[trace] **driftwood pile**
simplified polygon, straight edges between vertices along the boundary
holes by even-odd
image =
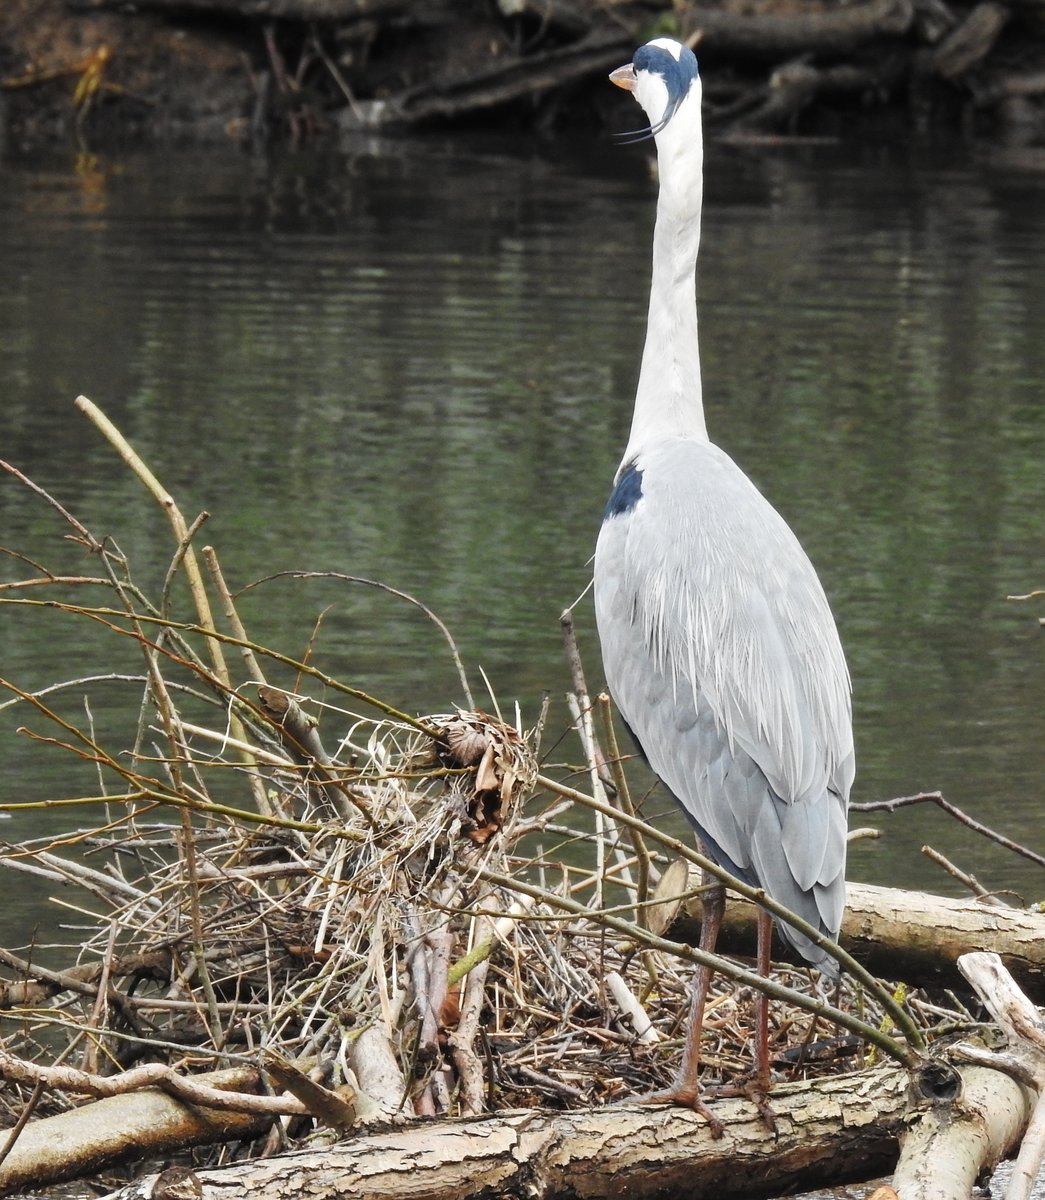
[[[203,549],[207,580],[193,549],[197,532],[102,413],[82,397],[79,406],[168,513],[177,543],[163,597],[153,603],[135,584],[128,561],[7,463],[16,485],[32,487],[94,560],[98,574],[69,576],[7,551],[31,571],[0,586],[5,619],[46,607],[132,640],[142,653],[141,713],[134,742],[116,752],[59,713],[58,694],[88,690],[83,679],[33,694],[4,679],[0,714],[14,710],[29,734],[98,766],[99,793],[69,802],[94,816],[57,845],[44,838],[3,848],[4,873],[30,872],[62,886],[67,945],[0,950],[0,1187],[0,1195],[143,1161],[162,1171],[125,1195],[195,1195],[221,1166],[221,1194],[397,1195],[409,1163],[410,1196],[593,1194],[626,1177],[633,1196],[658,1195],[700,1173],[706,1191],[723,1196],[867,1176],[890,1167],[909,1123],[908,1077],[930,1111],[961,1093],[959,1068],[924,1051],[942,1033],[976,1034],[980,1017],[948,991],[884,988],[842,950],[846,980],[839,995],[822,993],[807,971],[780,966],[771,981],[777,1130],[768,1164],[765,1125],[734,1085],[750,1068],[755,977],[743,964],[723,959],[706,1027],[705,1078],[723,1127],[721,1139],[697,1115],[631,1104],[670,1078],[677,1064],[694,950],[676,938],[698,911],[700,857],[635,815],[608,721],[595,732],[604,703],[588,704],[575,655],[573,710],[588,792],[575,789],[577,766],[547,772],[537,764],[538,732],[470,707],[415,719],[294,659],[250,643],[212,548]],[[962,1111],[978,1130],[1003,1109],[1011,1123],[983,1132],[981,1161],[995,1158],[1019,1140],[1040,1073],[1025,1065],[1010,1102],[998,1101],[995,1064],[970,1050],[988,1099]],[[991,910],[991,920],[961,927],[963,948],[997,948],[1039,984],[1045,952],[1045,919]],[[903,900],[856,891],[844,942],[857,956],[892,935],[868,913],[900,923]],[[925,940],[905,964],[938,986],[954,959]],[[176,613],[174,584],[184,575],[192,610]],[[743,903],[726,928],[744,949]],[[911,923],[929,901],[908,902]]]
[[[733,0],[704,4],[658,0],[314,0],[104,0],[7,0],[9,25],[0,13],[0,85],[8,98],[14,132],[57,127],[63,113],[86,138],[121,129],[149,137],[224,137],[260,145],[272,139],[304,141],[339,131],[411,129],[481,120],[542,129],[620,120],[604,76],[655,32],[699,42],[709,127],[736,136],[827,133],[845,136],[858,114],[889,109],[917,129],[964,124],[1024,142],[1045,141],[1045,27],[1040,0],[862,0],[848,5],[825,0]],[[48,119],[34,119],[34,112],[51,106]],[[3,75],[4,61],[19,65]]]

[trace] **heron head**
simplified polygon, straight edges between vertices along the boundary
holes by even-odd
[[[656,135],[666,127],[680,106],[699,84],[699,71],[696,57],[689,47],[673,39],[663,37],[654,39],[638,49],[632,62],[614,70],[609,77],[613,83],[632,92],[645,111],[650,121],[649,127],[619,136],[633,141]]]

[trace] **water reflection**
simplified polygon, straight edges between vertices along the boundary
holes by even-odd
[[[133,558],[154,586],[163,578],[171,548],[162,515],[70,406],[82,390],[105,408],[190,514],[212,512],[207,534],[236,585],[284,569],[342,570],[413,591],[451,624],[474,680],[482,664],[501,698],[535,714],[541,691],[563,691],[556,616],[585,586],[598,517],[629,421],[647,291],[653,189],[639,151],[397,143],[320,161],[139,160],[101,165],[87,181],[62,168],[7,166],[0,180],[0,451]],[[855,681],[860,800],[940,786],[951,799],[1034,844],[1045,754],[1040,635],[1031,612],[1004,599],[1041,583],[1045,356],[1045,175],[1017,167],[825,148],[769,152],[717,148],[710,153],[699,296],[709,427],[799,531],[832,596]],[[244,597],[243,612],[254,635],[301,654],[323,609],[317,649],[323,668],[411,710],[443,709],[462,697],[437,632],[413,610],[369,589],[281,580]],[[139,670],[133,654],[45,613],[34,620],[5,611],[0,626],[0,672],[27,687],[90,671]],[[856,852],[854,875],[941,886],[916,853],[928,837],[992,882],[1042,891],[1031,871],[914,812],[892,821],[888,842]],[[8,480],[0,484],[1,539],[63,571],[93,570],[42,504]],[[44,797],[68,788],[70,770],[11,732],[25,714],[0,713],[5,796]],[[123,692],[93,689],[92,718],[129,741]],[[592,676],[598,676],[593,624],[586,606],[580,620]],[[4,833],[66,826],[66,816],[49,812]],[[26,573],[5,561],[5,579]]]

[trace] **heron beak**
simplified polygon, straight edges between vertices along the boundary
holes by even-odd
[[[617,86],[629,91],[634,91],[637,81],[633,64],[629,63],[616,69],[609,74],[609,80]]]

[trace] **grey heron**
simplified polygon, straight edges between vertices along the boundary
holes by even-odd
[[[766,892],[831,939],[837,938],[845,900],[846,814],[854,767],[849,675],[834,619],[816,572],[790,527],[731,458],[708,439],[702,401],[695,280],[702,208],[703,156],[700,77],[694,53],[676,40],[655,38],[609,78],[634,94],[650,124],[634,133],[655,138],[659,178],[648,322],[630,434],[603,517],[594,564],[595,610],[608,689],[645,759],[683,809],[708,855],[734,875]],[[686,1047],[674,1086],[658,1096],[698,1107],[699,1042],[710,971],[697,968]],[[811,965],[837,978],[836,962],[798,929],[778,921],[779,932]],[[713,951],[725,900],[718,887],[706,904],[700,945]],[[765,1005],[757,1025],[761,1087],[769,1086]],[[772,921],[759,913],[759,968],[768,969]]]

